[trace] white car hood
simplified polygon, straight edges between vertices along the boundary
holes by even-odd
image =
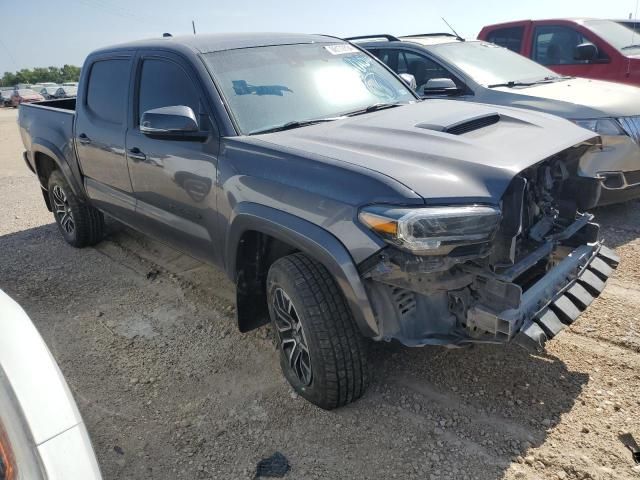
[[[565,118],[576,119],[597,118],[606,116],[615,117],[635,116],[640,115],[640,88],[633,86],[604,81],[581,78],[574,78],[568,80],[536,85],[524,88],[515,88],[503,87],[492,89],[496,94],[490,103],[498,103],[504,105],[533,109],[555,114]],[[502,97],[501,101],[495,101],[497,96]]]

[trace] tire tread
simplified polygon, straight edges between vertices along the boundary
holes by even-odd
[[[317,337],[321,356],[324,364],[326,392],[321,407],[327,409],[336,408],[347,404],[361,397],[368,385],[369,379],[365,346],[364,341],[354,321],[350,308],[332,275],[322,264],[301,253],[297,253],[280,259],[276,262],[286,271],[298,289],[310,328]]]

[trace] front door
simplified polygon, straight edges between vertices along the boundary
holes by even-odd
[[[590,39],[577,29],[566,25],[549,25],[536,26],[533,33],[531,54],[533,60],[549,68],[562,75],[599,79],[615,78],[618,74],[611,66],[611,60],[605,52],[599,49],[599,58],[593,61],[575,60],[575,50],[578,45],[589,42],[597,45],[597,39]]]
[[[137,59],[137,72],[132,123],[126,137],[126,149],[134,194],[137,200],[137,215],[141,228],[151,235],[203,260],[216,262],[217,253],[213,247],[216,222],[216,203],[215,188],[219,142],[218,133],[195,74],[181,59],[163,52],[161,57],[147,52]],[[157,108],[180,105],[190,107],[198,120],[200,128],[206,134],[203,139],[184,138],[180,139],[145,135],[140,130],[140,118],[145,111]]]

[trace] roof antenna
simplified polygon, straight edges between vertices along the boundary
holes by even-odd
[[[172,34],[170,33],[163,33],[162,36],[164,38],[172,37]]]
[[[195,22],[193,19],[192,22],[193,34],[196,35],[196,31]]]
[[[454,29],[447,21],[444,17],[441,17],[441,18],[448,27],[454,34],[455,35],[457,40],[464,42],[466,40],[458,34]]]
[[[631,41],[630,45],[634,45],[635,41],[636,28],[636,23],[638,16],[638,10],[640,2],[640,0],[636,0],[635,16],[634,21],[633,27],[631,28],[632,32]],[[631,68],[631,59],[632,58],[628,57],[627,66],[626,76],[630,78]]]

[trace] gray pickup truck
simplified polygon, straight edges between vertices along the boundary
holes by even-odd
[[[272,321],[277,338],[284,375],[298,393],[321,408],[335,408],[361,397],[368,383],[366,339],[400,342],[409,346],[515,342],[537,349],[573,320],[597,297],[619,259],[599,241],[599,229],[588,210],[599,201],[600,185],[596,180],[575,175],[580,157],[600,147],[597,135],[557,117],[516,109],[441,100],[421,101],[389,68],[357,47],[329,36],[286,34],[228,34],[147,40],[92,52],[84,65],[77,98],[20,106],[19,121],[27,165],[38,177],[45,200],[67,242],[79,248],[101,241],[103,213],[225,270],[237,289],[237,325],[243,333]]]

